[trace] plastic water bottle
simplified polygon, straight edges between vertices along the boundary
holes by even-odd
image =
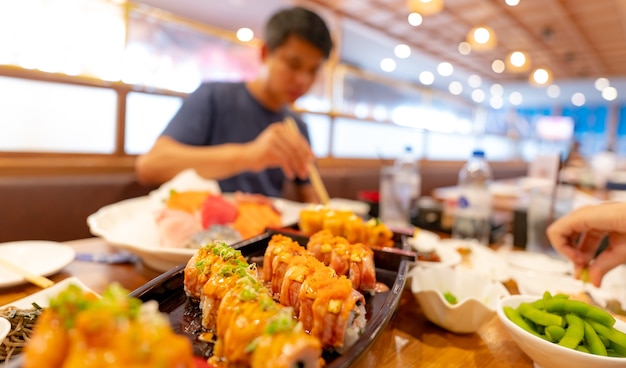
[[[380,216],[382,221],[391,226],[400,227],[410,227],[412,218],[417,207],[417,201],[419,197],[421,188],[421,178],[419,172],[418,160],[414,157],[411,146],[406,146],[402,155],[397,158],[392,167],[384,167],[381,176],[381,181]]]
[[[459,173],[459,193],[452,233],[453,238],[462,239],[473,239],[484,245],[488,245],[490,236],[492,199],[489,190],[489,184],[492,178],[492,171],[485,158],[484,150],[474,150],[471,157],[462,168]]]

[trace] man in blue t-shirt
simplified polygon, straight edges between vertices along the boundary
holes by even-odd
[[[139,180],[143,183],[159,184],[168,181],[184,169],[193,168],[203,177],[218,180],[223,192],[242,191],[276,197],[282,196],[282,188],[286,178],[293,180],[297,186],[299,200],[306,202],[318,202],[307,176],[307,167],[314,159],[306,126],[303,121],[289,110],[289,105],[307,92],[314,82],[323,62],[329,57],[333,42],[325,22],[316,14],[299,6],[275,12],[266,25],[264,45],[261,49],[262,71],[256,79],[246,82],[229,83],[225,82],[208,82],[201,85],[185,99],[180,109],[157,140],[151,150],[137,159],[136,170]],[[294,117],[301,133],[291,131],[282,121],[288,116]]]

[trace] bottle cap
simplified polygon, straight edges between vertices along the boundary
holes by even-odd
[[[485,157],[485,153],[484,150],[480,149],[476,149],[472,152],[472,156],[475,157]]]

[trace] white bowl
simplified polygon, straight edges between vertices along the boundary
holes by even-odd
[[[413,294],[420,305],[427,319],[435,324],[452,332],[459,333],[471,333],[477,331],[481,326],[495,315],[495,310],[499,299],[509,295],[507,289],[500,283],[489,280],[479,273],[465,269],[455,269],[442,266],[424,268],[414,267],[412,271],[412,282],[411,287]],[[445,292],[451,292],[459,302],[453,305],[446,301],[444,296]]]
[[[497,311],[497,315],[509,333],[520,349],[534,361],[536,367],[549,368],[578,368],[601,367],[605,368],[620,367],[626,367],[626,358],[605,357],[582,352],[572,349],[566,348],[539,338],[526,331],[508,319],[503,310],[505,306],[517,308],[520,303],[525,302],[530,302],[540,299],[536,296],[520,295],[515,295],[501,299],[498,304]],[[618,330],[626,332],[626,323],[618,319],[614,326]]]

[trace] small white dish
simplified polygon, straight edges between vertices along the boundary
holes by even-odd
[[[0,317],[0,343],[3,342],[6,337],[10,332],[11,330],[11,325],[10,321],[4,318]]]
[[[421,253],[435,252],[439,258],[439,262],[422,260],[418,259],[416,263],[419,266],[427,267],[434,266],[447,266],[451,267],[460,263],[462,258],[459,252],[454,249],[440,245],[440,237],[436,234],[432,232],[423,230],[419,230],[416,234],[416,236],[407,238],[408,243],[418,254]]]
[[[542,253],[522,251],[511,251],[513,252],[508,252],[506,257],[509,264],[514,267],[524,270],[528,270],[546,274],[571,274],[573,271],[573,267],[572,263],[561,259],[554,258]]]
[[[421,229],[416,229],[414,232],[414,236],[407,239],[412,248],[419,252],[425,252],[432,251],[437,246],[441,239],[440,236],[433,232]]]
[[[73,248],[67,245],[58,242],[34,240],[22,241],[9,242],[0,244],[0,258],[20,266],[34,274],[42,276],[48,276],[56,273],[65,267],[75,259],[75,252]],[[22,276],[0,266],[0,287],[8,287],[22,284],[27,282]]]
[[[44,289],[20,299],[6,304],[6,305],[0,307],[0,309],[4,309],[8,307],[14,307],[20,309],[33,309],[33,303],[36,303],[40,308],[48,308],[50,299],[57,295],[71,284],[75,285],[86,292],[90,292],[96,295],[98,294],[85,285],[76,277],[70,277],[59,282],[48,288]],[[0,317],[0,342],[2,342],[6,336],[11,332],[11,325],[10,321],[4,318]]]
[[[535,367],[554,368],[584,368],[593,367],[614,368],[626,366],[626,358],[606,357],[582,352],[564,347],[535,336],[520,327],[511,321],[505,314],[503,308],[506,306],[517,308],[521,302],[532,302],[538,299],[538,296],[520,295],[512,295],[499,300],[497,308],[497,313],[498,317],[505,327],[509,334],[521,350],[533,360]],[[622,332],[626,332],[626,322],[617,319],[614,327]]]
[[[48,288],[44,289],[20,299],[6,304],[0,308],[4,308],[11,306],[21,309],[27,309],[32,308],[32,304],[35,303],[43,308],[49,307],[49,300],[67,288],[71,284],[77,285],[80,289],[97,295],[94,291],[84,284],[76,277],[70,277],[59,282]]]
[[[414,296],[419,303],[427,319],[439,326],[455,333],[469,333],[476,332],[481,326],[495,315],[497,302],[501,298],[509,295],[508,291],[501,283],[491,281],[479,273],[465,269],[455,269],[444,267],[430,267],[426,268],[414,267],[411,272],[412,280],[411,289]],[[444,293],[451,293],[457,300],[457,304],[451,304],[445,299]]]

